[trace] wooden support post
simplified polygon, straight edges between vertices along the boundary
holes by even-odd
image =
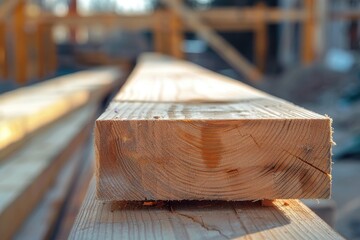
[[[258,69],[263,72],[265,71],[265,67],[267,58],[267,51],[268,45],[267,47],[268,41],[267,26],[265,20],[266,7],[265,3],[261,2],[259,2],[256,7],[259,11],[259,20],[255,22],[255,59]]]
[[[15,77],[16,81],[20,84],[25,84],[27,80],[27,37],[25,31],[25,0],[21,0],[15,8],[14,17],[14,37],[15,59],[14,65],[15,73]]]
[[[167,21],[164,20],[166,16],[166,12],[163,10],[157,10],[155,13],[155,19],[153,28],[153,35],[154,47],[155,51],[159,53],[166,54],[166,49],[165,51],[166,45],[166,37],[164,33],[166,26]]]
[[[6,25],[4,21],[3,21],[1,22],[0,23],[0,65],[1,77],[2,79],[6,79],[8,76],[8,68],[7,55],[7,51],[6,36],[7,38],[6,29]]]
[[[218,34],[210,27],[204,23],[197,13],[189,8],[184,4],[181,3],[176,0],[162,0],[162,2],[179,15],[186,24],[192,29],[201,37],[210,44],[215,51],[222,57],[236,70],[250,80],[255,82],[261,80],[262,76],[259,70],[250,63],[231,45]]]
[[[181,18],[180,18],[176,12],[170,10],[169,15],[170,13],[169,20],[170,20],[169,29],[170,50],[170,55],[176,58],[182,59],[184,56],[182,49],[184,35],[183,37],[183,26]]]
[[[304,7],[307,13],[307,17],[303,24],[302,41],[302,62],[305,64],[311,63],[315,58],[315,42],[316,34],[315,32],[316,28],[315,7],[315,0],[304,0]]]

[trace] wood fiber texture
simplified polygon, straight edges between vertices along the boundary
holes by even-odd
[[[276,200],[271,207],[262,207],[260,202],[235,202],[213,201],[192,201],[158,202],[151,204],[146,204],[142,202],[125,202],[119,201],[104,203],[95,199],[95,183],[93,180],[69,238],[79,240],[84,239],[88,240],[95,239],[277,239],[327,239],[344,239],[314,213],[298,200]]]
[[[96,196],[101,200],[243,200],[270,199],[313,198],[326,198],[330,197],[331,179],[331,151],[332,139],[331,121],[329,117],[317,114],[257,90],[239,82],[212,72],[187,62],[167,59],[154,55],[147,55],[142,58],[123,88],[96,122],[95,133],[95,140],[97,187]]]

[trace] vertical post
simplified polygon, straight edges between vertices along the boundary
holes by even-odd
[[[264,2],[260,2],[256,5],[256,9],[258,10],[258,19],[255,24],[255,61],[258,68],[262,72],[266,71],[265,70],[266,61],[267,55],[268,41],[267,26],[264,17],[265,16],[266,6]]]
[[[0,62],[1,74],[1,78],[6,79],[8,76],[8,68],[7,59],[7,55],[6,32],[6,26],[5,22],[0,22]]]
[[[161,9],[156,12],[155,15],[154,37],[154,47],[156,52],[164,54],[171,55],[171,44],[169,36],[170,30],[170,25],[169,21],[171,20],[171,16],[169,10]]]
[[[156,10],[154,18],[155,18],[154,22],[153,31],[153,36],[154,50],[159,53],[164,53],[163,51],[163,47],[165,44],[163,36],[163,23],[164,19],[163,18],[164,14],[163,10]]]
[[[25,31],[25,4],[24,0],[20,0],[18,4],[15,9],[14,16],[14,34],[15,62],[14,66],[15,72],[15,80],[20,84],[25,84],[27,79],[27,43],[26,45],[27,37]]]
[[[171,11],[169,12],[170,16],[169,36],[170,50],[170,55],[176,58],[182,59],[184,56],[182,49],[183,39],[184,38],[183,33],[183,26],[181,18],[178,15],[175,11]]]
[[[302,41],[302,62],[305,64],[311,63],[315,58],[315,36],[316,38],[315,32],[316,28],[315,7],[315,0],[304,0],[304,7],[307,14],[307,18],[303,24]]]
[[[176,12],[166,9],[161,9],[156,11],[153,31],[153,35],[154,47],[155,51],[160,53],[169,55],[178,58],[182,59],[184,57],[182,49],[183,37],[183,25],[181,19]]]

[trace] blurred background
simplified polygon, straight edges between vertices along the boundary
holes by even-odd
[[[109,99],[133,68],[139,55],[144,52],[157,52],[190,61],[322,114],[326,114],[333,118],[334,136],[335,145],[333,151],[333,198],[328,201],[305,201],[309,206],[345,237],[360,240],[360,1],[354,0],[196,0],[39,0],[0,0],[0,156],[0,203],[11,187],[1,182],[10,171],[9,158],[15,158],[42,129],[47,129],[72,110],[65,110],[60,115],[56,104],[47,107],[58,110],[54,113],[44,114],[44,104],[56,103],[54,95],[69,99],[80,86],[91,98],[94,89],[99,87],[100,83],[88,80],[97,68],[107,73],[100,77],[112,82],[111,88],[96,97],[101,112]],[[73,182],[63,189],[63,193],[56,201],[56,216],[53,224],[38,235],[54,238],[66,235],[66,223],[69,227],[76,214],[76,207],[82,199],[72,200],[80,174],[83,162],[79,161],[79,167],[67,167],[73,171]],[[36,227],[26,222],[29,217],[39,214],[42,197],[33,203],[18,225],[16,238],[21,239]],[[34,128],[22,130],[24,122],[39,121],[33,119],[35,115],[44,120],[48,114],[52,118]],[[58,170],[54,178],[41,196],[47,196],[56,182],[62,181]],[[82,145],[78,159],[83,159],[91,151],[91,142]],[[85,81],[73,87],[74,78],[81,78],[86,73]],[[66,94],[60,88],[65,85],[72,95]],[[8,143],[8,137],[16,134],[20,136]],[[48,211],[41,220],[50,222]],[[15,181],[20,181],[21,174],[14,172],[11,176],[18,174]],[[8,207],[18,198],[9,198]],[[37,98],[38,106],[29,104]],[[64,170],[63,177],[71,170]]]

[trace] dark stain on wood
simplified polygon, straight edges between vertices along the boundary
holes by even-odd
[[[239,173],[238,169],[230,169],[232,170],[227,170],[226,173],[230,175],[238,175]]]
[[[203,126],[201,129],[201,148],[202,158],[208,168],[213,168],[217,167],[220,163],[223,149],[223,145],[221,141],[221,129],[217,129],[216,126]]]

